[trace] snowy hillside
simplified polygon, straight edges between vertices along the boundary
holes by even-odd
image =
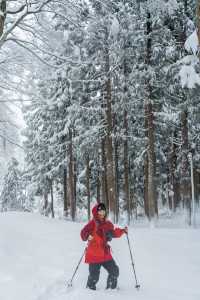
[[[83,224],[76,224],[69,222],[48,219],[37,215],[18,213],[5,213],[0,215],[0,300],[7,300],[93,300],[115,300],[123,299],[146,300],[200,300],[199,282],[200,274],[200,247],[199,230],[187,229],[163,229],[134,228],[130,229],[130,240],[134,250],[134,257],[136,265],[136,270],[141,286],[140,292],[136,290],[133,274],[131,267],[127,243],[125,236],[112,242],[113,255],[120,267],[119,290],[115,291],[105,291],[106,274],[103,269],[97,288],[97,292],[84,289],[88,273],[88,266],[82,263],[73,284],[73,288],[68,291],[65,284],[71,277],[74,269],[84,250],[85,244],[79,239],[79,231]]]

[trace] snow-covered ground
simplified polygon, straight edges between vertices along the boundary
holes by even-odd
[[[132,300],[200,300],[199,282],[200,278],[200,246],[199,229],[188,229],[158,228],[154,229],[142,228],[130,228],[129,234],[134,256],[137,275],[141,286],[139,292],[134,288],[135,284],[126,237],[112,241],[113,255],[120,267],[119,290],[115,291],[105,291],[106,277],[106,272],[102,269],[97,291],[88,291],[85,287],[88,271],[88,266],[82,263],[74,280],[73,289],[67,289],[66,282],[70,279],[79,259],[84,251],[85,243],[80,240],[79,233],[82,224],[50,219],[35,214],[15,213],[2,213],[0,217],[0,300],[93,300],[117,300],[121,299]]]

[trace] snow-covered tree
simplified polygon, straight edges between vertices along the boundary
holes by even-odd
[[[12,158],[8,166],[8,170],[6,176],[5,174],[4,179],[2,191],[0,196],[1,206],[1,210],[3,211],[18,210],[24,210],[25,208],[25,196],[23,187],[22,174],[19,168],[19,164],[17,160],[14,158]]]

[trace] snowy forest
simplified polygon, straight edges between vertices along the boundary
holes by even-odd
[[[200,1],[190,0],[0,0],[0,198],[0,212],[13,211],[38,212],[46,216],[64,218],[74,221],[91,219],[91,205],[96,201],[105,203],[109,209],[109,216],[116,223],[125,219],[127,224],[142,219],[151,222],[161,218],[176,218],[183,215],[185,224],[190,225],[200,224],[200,31]]]

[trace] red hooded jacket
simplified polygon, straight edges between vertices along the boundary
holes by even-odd
[[[101,221],[98,217],[97,208],[98,204],[92,209],[93,219],[87,223],[81,231],[81,237],[83,241],[87,241],[90,234],[94,238],[90,241],[88,241],[88,245],[86,249],[85,258],[85,262],[90,264],[91,263],[99,263],[107,261],[112,259],[111,251],[108,242],[110,238],[109,237],[117,238],[121,237],[123,233],[125,233],[124,229],[116,228],[114,228],[114,225],[109,221],[105,218]]]

